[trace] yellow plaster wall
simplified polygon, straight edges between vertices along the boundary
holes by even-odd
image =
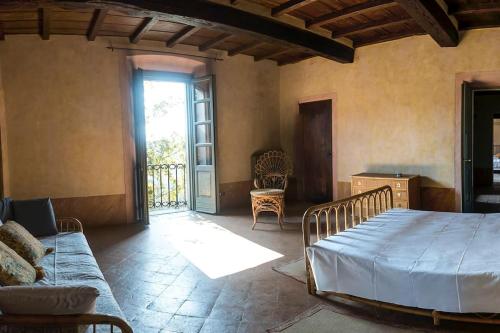
[[[378,44],[357,49],[354,64],[340,64],[319,58],[315,58],[296,64],[280,67],[280,122],[281,144],[293,155],[294,133],[298,115],[297,101],[302,98],[336,92],[337,163],[338,181],[350,181],[350,175],[364,171],[397,172],[419,174],[424,176],[423,186],[454,188],[455,110],[455,74],[461,72],[500,70],[500,29],[471,30],[465,33],[459,46],[455,48],[441,48],[428,36],[419,36]]]
[[[0,69],[5,99],[5,118],[6,136],[4,154],[7,154],[7,171],[6,179],[10,185],[10,195],[15,198],[50,196],[54,198],[66,198],[123,194],[126,190],[124,164],[128,160],[123,152],[130,152],[123,137],[123,112],[128,112],[127,101],[120,78],[120,69],[127,54],[123,51],[111,51],[105,48],[111,43],[102,37],[90,43],[84,37],[66,36],[51,36],[50,41],[42,41],[39,36],[8,36],[7,40],[0,44]],[[212,69],[216,77],[217,91],[218,153],[219,183],[230,183],[250,180],[250,155],[256,150],[279,145],[279,71],[277,65],[270,61],[255,62],[249,56],[235,56],[214,64]],[[147,42],[146,46],[164,49],[164,43]],[[116,41],[126,45],[126,40]],[[0,85],[0,103],[2,90]]]
[[[237,56],[215,63],[214,70],[216,77],[217,104],[218,164],[219,183],[225,183],[252,180],[251,169],[251,156],[255,151],[280,147],[279,122],[279,70],[275,63],[268,61],[254,62],[253,58],[245,56]]]
[[[124,193],[124,180],[121,111],[121,97],[119,87],[118,54],[105,49],[102,42],[89,43],[82,37],[51,36],[50,41],[43,41],[37,36],[10,37],[0,45],[1,68],[5,95],[10,194],[16,198],[50,196],[55,198],[117,194]]]

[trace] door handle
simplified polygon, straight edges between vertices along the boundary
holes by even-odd
[[[464,160],[464,162],[472,162],[472,160],[470,159],[466,159],[468,160]]]

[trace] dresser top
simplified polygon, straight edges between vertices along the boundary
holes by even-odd
[[[396,174],[373,173],[372,173],[358,173],[360,174],[352,175],[352,177],[360,177],[371,178],[390,179],[410,179],[420,177],[417,175],[413,175],[403,174],[399,177],[396,176]]]

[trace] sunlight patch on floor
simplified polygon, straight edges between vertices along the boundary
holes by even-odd
[[[210,278],[214,279],[240,272],[283,257],[283,255],[244,238],[220,226],[201,215],[190,213],[180,213],[174,218],[152,221],[152,227],[163,233],[169,242],[188,260]]]

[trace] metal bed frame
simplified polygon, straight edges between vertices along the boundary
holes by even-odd
[[[309,294],[321,297],[333,296],[385,309],[432,318],[434,325],[439,325],[441,320],[446,320],[473,323],[492,324],[500,324],[500,314],[477,313],[457,314],[404,306],[359,297],[341,293],[327,292],[323,295],[318,295],[310,261],[305,250],[313,244],[312,240],[311,229],[315,230],[315,237],[316,241],[336,234],[345,230],[353,228],[358,224],[393,208],[393,194],[390,186],[384,186],[379,188],[343,199],[336,201],[313,206],[307,209],[304,214],[302,224],[307,288]],[[313,221],[316,226],[311,226]]]
[[[44,332],[48,329],[48,332],[80,332],[79,328],[83,327],[87,327],[86,332],[95,332],[102,327],[108,327],[110,333],[116,332],[129,333],[133,333],[133,331],[126,321],[119,317],[102,314],[57,315],[0,315],[0,332],[33,332],[34,329]],[[82,224],[78,219],[70,217],[65,217],[56,219],[57,227],[59,232],[83,232],[83,228]]]

